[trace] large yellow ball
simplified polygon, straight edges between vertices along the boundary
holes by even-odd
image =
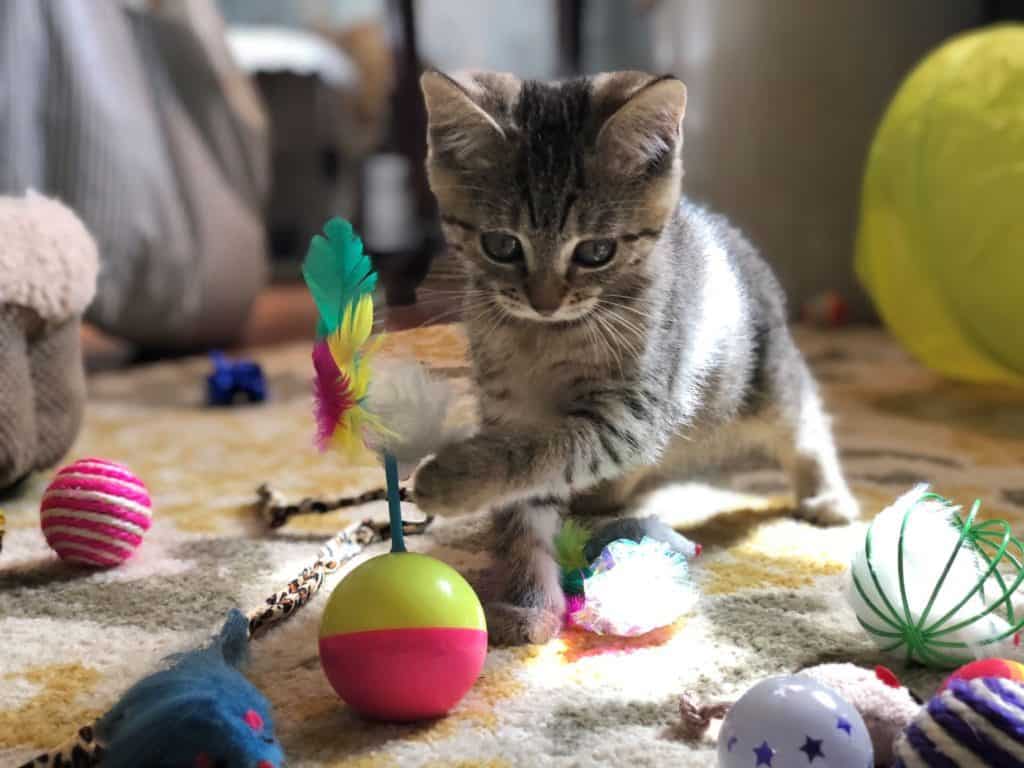
[[[1024,25],[1005,25],[956,37],[925,58],[902,84],[884,116],[870,152],[863,189],[861,218],[857,247],[857,270],[887,325],[915,357],[938,372],[962,380],[1024,383],[1024,344],[1019,341],[1020,324],[1024,317]]]

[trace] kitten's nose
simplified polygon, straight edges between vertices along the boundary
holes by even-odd
[[[536,276],[528,279],[526,294],[531,306],[539,314],[546,317],[552,315],[561,307],[565,292],[565,285],[559,279],[542,276]]]

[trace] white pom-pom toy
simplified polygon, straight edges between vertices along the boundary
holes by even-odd
[[[395,360],[378,363],[373,389],[368,398],[368,409],[375,414],[384,429],[377,431],[370,430],[366,437],[367,445],[380,454],[389,454],[397,460],[400,476],[408,476],[419,462],[433,454],[445,443],[462,435],[446,426],[447,415],[452,399],[452,392],[448,381],[427,371],[424,366],[413,360]]]

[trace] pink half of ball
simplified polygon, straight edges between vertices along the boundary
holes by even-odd
[[[101,459],[90,458],[77,461],[61,469],[47,488],[41,503],[41,523],[44,537],[60,558],[70,562],[101,567],[115,566],[125,561],[135,553],[151,523],[152,505],[148,490],[142,481],[123,465]]]
[[[452,710],[474,684],[483,666],[487,649],[487,634],[485,630],[466,628],[397,628],[350,633],[319,638],[320,660],[331,685],[346,703],[365,717],[387,721],[408,722],[440,717]]]

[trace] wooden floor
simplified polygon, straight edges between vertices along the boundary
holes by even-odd
[[[257,299],[237,349],[261,347],[310,339],[317,320],[316,308],[304,283],[271,285]],[[416,305],[390,307],[379,301],[376,310],[377,325],[381,330],[392,331],[404,330],[438,322],[451,322],[458,319],[458,281],[454,278],[451,265],[443,258],[438,261],[419,290]],[[101,332],[93,326],[87,325],[83,329],[83,349],[88,370],[104,370],[131,364],[135,358],[130,346]]]

